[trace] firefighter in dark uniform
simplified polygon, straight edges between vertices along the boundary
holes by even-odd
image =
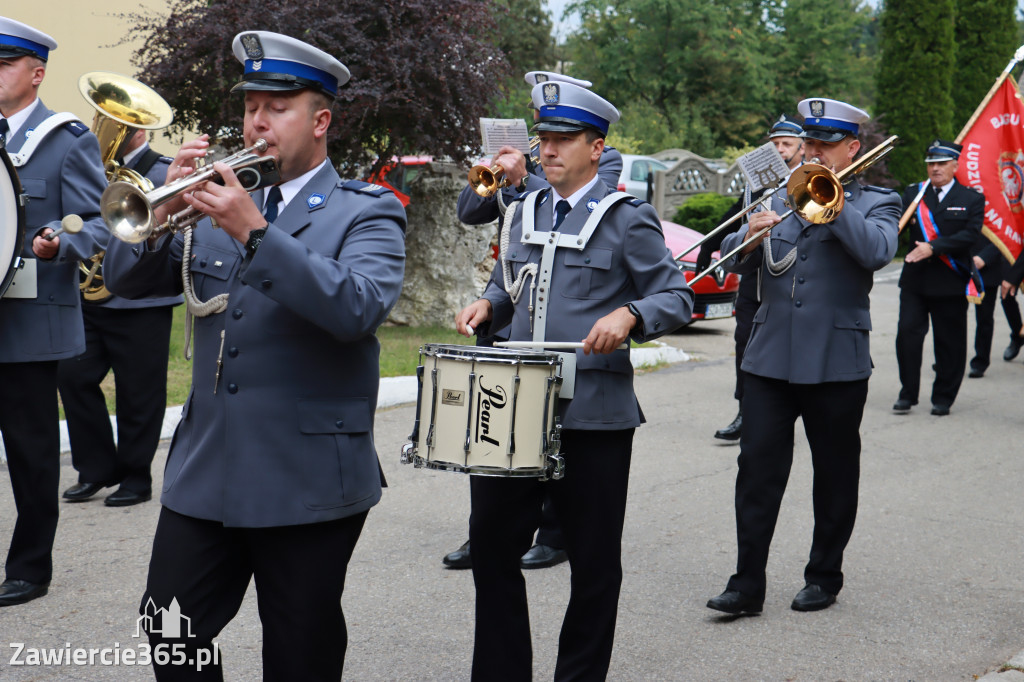
[[[909,187],[902,196],[905,209],[923,189],[923,195],[907,227],[910,241],[916,246],[906,255],[900,281],[900,307],[896,346],[901,389],[892,411],[901,414],[907,413],[918,403],[924,340],[931,320],[935,361],[935,377],[931,392],[932,414],[938,416],[948,415],[962,383],[967,359],[967,288],[972,272],[971,250],[980,236],[984,217],[984,198],[982,194],[957,182],[955,176],[962,145],[936,139],[928,149],[926,161],[929,180]]]
[[[900,204],[897,193],[852,182],[845,186],[845,206],[832,222],[814,225],[795,213],[780,221],[785,198],[774,195],[771,210],[752,214],[747,233],[729,235],[721,247],[728,252],[768,226],[771,232],[750,243],[726,266],[746,276],[761,274],[761,300],[741,368],[746,372],[743,406],[744,419],[735,496],[738,550],[736,571],[721,594],[708,601],[707,607],[731,614],[757,613],[763,610],[769,549],[792,464],[795,421],[801,417],[810,448],[814,475],[814,529],[809,561],[804,569],[804,585],[792,602],[793,610],[812,611],[830,607],[843,585],[842,558],[853,529],[857,510],[860,455],[860,428],[872,366],[869,350],[871,323],[869,294],[873,284],[873,273],[890,263],[896,249]],[[804,118],[805,159],[814,159],[837,172],[849,167],[860,149],[859,126],[869,118],[866,112],[836,100],[817,98],[800,101],[799,112]]]

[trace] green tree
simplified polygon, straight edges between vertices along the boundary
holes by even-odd
[[[424,152],[465,161],[479,144],[478,117],[492,115],[499,84],[509,69],[503,53],[495,45],[497,30],[492,13],[482,10],[478,0],[446,0],[441,10],[435,0],[404,0],[395,3],[376,0],[348,0],[343,3],[324,3],[317,0],[288,0],[270,5],[260,0],[233,0],[229,2],[202,0],[171,0],[165,13],[133,13],[128,18],[137,33],[146,37],[132,57],[142,79],[164,96],[175,111],[175,131],[199,130],[229,148],[241,148],[241,100],[226,93],[241,77],[242,69],[231,53],[232,36],[249,27],[267,27],[318,47],[340,59],[352,73],[351,81],[341,88],[328,137],[329,154],[334,162],[346,167],[346,172],[373,160],[376,168],[388,162],[393,155]]]
[[[1015,24],[1015,0],[956,0],[956,21],[955,25],[956,59],[952,93],[954,106],[953,131],[957,134],[966,123],[1011,57],[1018,44],[1016,33],[1004,29]]]
[[[953,104],[951,95],[955,58],[953,0],[933,0],[927,4],[915,0],[887,0],[881,18],[881,56],[877,72],[877,109],[881,123],[889,132],[900,136],[902,144],[889,154],[888,165],[890,172],[900,186],[921,179],[924,172],[923,155],[930,141],[936,137],[951,137]]]
[[[496,0],[490,4],[497,27],[496,46],[507,61],[507,69],[500,81],[500,89],[495,102],[495,111],[488,116],[506,118],[523,118],[532,126],[532,113],[528,112],[529,89],[524,80],[524,73],[535,70],[552,70],[556,64],[555,43],[552,33],[552,23],[550,15],[545,11],[541,0]]]
[[[574,66],[574,74],[594,82],[594,88],[620,109],[622,133],[644,141],[648,152],[667,147],[685,147],[708,157],[728,146],[739,146],[764,133],[764,103],[769,93],[770,74],[765,46],[767,32],[762,21],[763,3],[750,0],[722,0],[712,3],[696,0],[579,0],[568,8],[582,17],[581,27],[567,42],[566,51]]]

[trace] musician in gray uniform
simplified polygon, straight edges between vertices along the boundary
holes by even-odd
[[[476,628],[472,674],[473,680],[530,680],[532,673],[532,653],[525,585],[519,562],[540,519],[543,496],[549,492],[564,535],[572,576],[570,597],[561,632],[555,679],[603,679],[609,669],[621,576],[621,545],[633,432],[644,421],[633,388],[633,370],[627,350],[618,348],[628,337],[641,342],[669,332],[690,320],[694,297],[666,248],[657,214],[648,204],[608,186],[597,174],[605,134],[619,112],[599,95],[569,83],[542,83],[531,92],[539,113],[540,159],[552,188],[527,193],[515,202],[502,222],[510,237],[482,298],[458,313],[456,329],[466,335],[492,333],[507,326],[511,341],[583,342],[572,356],[576,362],[574,397],[559,402],[565,475],[562,479],[472,477],[470,535],[476,596]]]
[[[26,261],[0,303],[0,422],[18,517],[6,559],[6,579],[0,587],[0,606],[18,604],[46,595],[52,575],[52,550],[58,518],[59,454],[58,408],[56,396],[58,360],[80,354],[85,347],[78,283],[78,263],[105,247],[108,233],[99,216],[99,198],[106,185],[97,139],[77,118],[52,112],[38,99],[38,89],[45,76],[49,53],[58,46],[50,36],[17,21],[0,16],[0,139],[4,139],[28,201],[25,208],[26,230],[21,257]],[[85,223],[78,234],[63,233],[51,240],[43,239],[69,214],[78,214]]]
[[[142,614],[176,605],[190,619],[194,637],[171,638],[150,631],[150,642],[182,644],[190,657],[209,655],[213,640],[237,612],[250,581],[254,579],[263,629],[263,677],[268,680],[340,679],[348,636],[340,603],[348,563],[370,508],[381,498],[382,479],[372,433],[379,381],[379,344],[374,334],[399,296],[404,269],[404,208],[389,190],[362,182],[341,180],[327,157],[326,137],[338,88],[349,80],[349,70],[334,57],[303,42],[275,33],[256,31],[237,34],[232,47],[246,74],[233,90],[244,96],[244,136],[247,146],[263,137],[279,166],[282,184],[248,196],[227,164],[213,163],[226,185],[208,184],[165,205],[170,213],[187,204],[217,221],[217,230],[204,218],[195,230],[134,245],[112,239],[105,261],[108,287],[127,298],[182,293],[181,262],[190,262],[189,280],[197,303],[186,294],[186,303],[200,314],[215,295],[228,297],[218,312],[196,318],[192,387],[170,447]],[[182,145],[169,169],[169,182],[183,176],[208,145],[202,138]],[[185,666],[156,666],[159,679],[195,678]]]
[[[523,191],[534,191],[550,187],[542,166],[536,159],[526,155],[514,147],[503,146],[491,163],[503,167],[508,185],[489,197],[480,197],[468,183],[458,197],[457,214],[462,223],[473,225],[488,224],[498,219],[503,212],[500,206],[505,206]],[[623,167],[622,154],[612,147],[605,147],[600,160],[598,174],[606,185],[616,189]],[[590,81],[575,78],[559,73],[544,71],[530,71],[523,78],[531,88],[542,82],[563,82],[586,88],[593,86]],[[531,100],[535,120],[537,120],[537,112]]]
[[[843,585],[842,558],[854,526],[857,508],[860,452],[860,428],[872,364],[868,348],[871,325],[869,298],[874,272],[889,263],[894,256],[901,203],[896,192],[858,184],[855,180],[845,187],[845,207],[831,223],[812,224],[794,213],[780,222],[784,198],[775,195],[770,210],[752,214],[747,233],[729,235],[721,247],[726,253],[773,224],[769,238],[753,241],[726,265],[745,276],[761,272],[761,301],[741,367],[746,374],[743,402],[744,423],[735,498],[738,547],[737,569],[723,593],[707,602],[709,608],[733,614],[762,612],[765,595],[768,552],[792,464],[795,419],[802,418],[814,469],[814,530],[810,556],[804,572],[805,584],[791,604],[795,611],[812,611],[830,607]],[[836,100],[817,98],[800,101],[799,111],[804,117],[805,159],[814,159],[837,172],[849,167],[861,146],[857,136],[860,124],[869,118],[866,112]]]
[[[120,486],[103,500],[106,506],[131,506],[151,499],[151,464],[158,446],[167,403],[167,380],[169,345],[174,306],[182,303],[181,295],[133,300],[111,295],[101,300],[83,300],[82,306],[86,337],[86,351],[79,356],[61,361],[58,368],[58,385],[65,411],[72,452],[72,463],[79,475],[78,482],[63,492],[63,499],[74,502],[87,500],[108,485]],[[136,171],[156,186],[163,186],[171,159],[151,149],[146,139],[147,131],[138,129],[128,139],[120,161],[121,166]],[[101,384],[110,371],[114,373],[117,426],[116,445]]]

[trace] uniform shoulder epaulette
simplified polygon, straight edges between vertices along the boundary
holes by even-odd
[[[158,160],[156,161],[159,163],[164,163],[169,164],[173,163],[173,158],[165,156],[160,156]]]
[[[356,191],[375,196],[382,196],[393,191],[388,188],[375,184],[357,180],[349,180],[341,183],[340,187],[347,190]]]
[[[76,137],[79,137],[90,130],[86,125],[79,121],[69,121],[62,126]]]
[[[890,194],[897,193],[897,190],[878,186],[870,185],[864,185],[862,189],[877,192],[885,194]]]
[[[625,203],[635,207],[638,207],[647,203],[646,201],[635,197],[624,201],[623,203]]]

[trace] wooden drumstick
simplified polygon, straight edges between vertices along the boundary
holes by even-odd
[[[69,214],[62,219],[60,228],[42,237],[49,241],[58,236],[63,232],[70,234],[74,234],[80,232],[83,226],[83,220],[77,214]]]

